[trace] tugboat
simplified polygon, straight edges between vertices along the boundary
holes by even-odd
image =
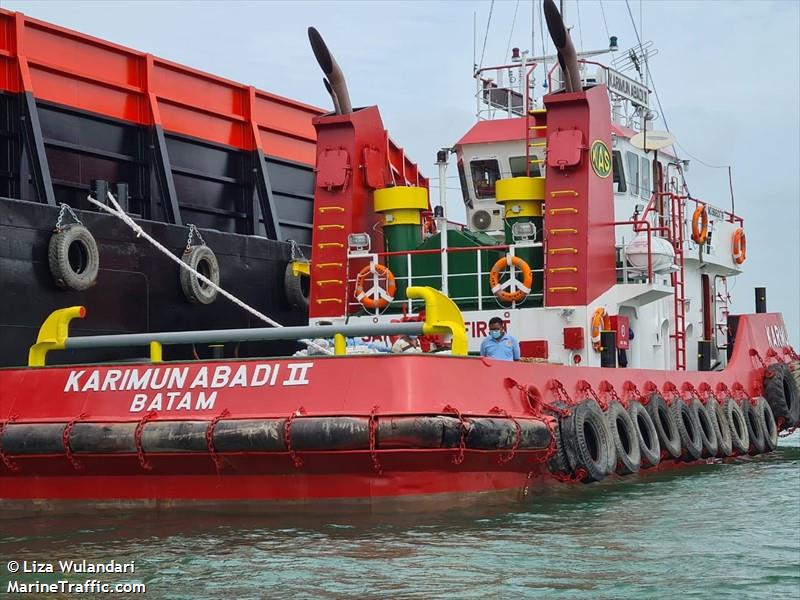
[[[597,481],[681,465],[771,452],[780,434],[800,425],[800,356],[791,348],[781,314],[766,312],[766,291],[756,289],[756,314],[729,315],[727,279],[741,273],[747,257],[743,219],[688,194],[682,162],[670,151],[672,135],[650,129],[647,86],[577,54],[553,0],[544,0],[548,29],[559,52],[547,74],[549,92],[539,103],[531,93],[535,70],[547,56],[476,71],[479,121],[456,144],[437,155],[442,182],[450,154],[455,154],[468,216],[466,227],[448,222],[445,202],[431,206],[426,179],[389,138],[376,106],[353,108],[342,71],[314,28],[308,34],[336,110],[315,116],[316,150],[307,326],[71,335],[74,319],[91,319],[93,305],[62,308],[48,316],[28,352],[28,367],[0,369],[0,496],[4,503],[119,502],[378,500],[461,496],[524,499],[542,485]],[[308,349],[285,358],[165,360],[164,347],[304,339]],[[95,193],[87,202],[106,213],[95,218],[113,228],[117,220],[158,249],[158,235],[130,218],[114,193]],[[519,342],[519,361],[504,361],[476,355],[495,316]],[[78,362],[83,354],[121,348],[150,354],[147,361]],[[358,351],[367,345],[408,338],[407,352]],[[217,284],[184,260],[180,269],[214,291]],[[67,353],[74,365],[48,366],[53,357]],[[161,266],[170,253],[152,252]]]

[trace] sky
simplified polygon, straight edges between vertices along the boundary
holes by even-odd
[[[431,178],[435,176],[435,152],[456,142],[475,121],[473,60],[485,65],[505,62],[509,45],[543,53],[538,8],[531,37],[531,0],[497,0],[430,2],[337,1],[317,2],[182,2],[28,1],[0,0],[0,6],[327,109],[331,105],[307,40],[306,28],[317,26],[346,74],[354,106],[378,104],[389,133]],[[691,160],[688,180],[691,194],[721,208],[731,209],[727,170],[703,165],[732,166],[736,213],[744,217],[748,244],[746,271],[729,283],[734,314],[754,311],[753,287],[767,286],[769,310],[783,312],[793,347],[800,348],[800,58],[800,0],[672,1],[566,0],[566,20],[579,51],[608,47],[608,35],[617,35],[622,50],[637,45],[628,5],[644,42],[652,40],[659,53],[650,60],[650,70],[664,110],[654,128],[670,130],[678,139],[680,156]],[[448,172],[449,215],[463,215],[454,168]],[[439,194],[432,181],[431,196]]]

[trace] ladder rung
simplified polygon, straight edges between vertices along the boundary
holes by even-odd
[[[569,195],[575,197],[579,195],[577,191],[573,190],[557,190],[551,192],[551,196],[554,197]]]
[[[548,272],[552,274],[558,273],[561,272],[578,272],[578,268],[573,266],[569,266],[571,267],[566,267],[548,268]]]
[[[325,242],[323,243],[318,243],[317,246],[318,248],[323,249],[327,247],[333,247],[344,248],[344,244],[343,244],[339,242]]]
[[[559,287],[548,287],[548,291],[552,293],[555,292],[567,292],[565,291],[573,292],[577,292],[579,288],[572,286],[561,286]]]
[[[344,230],[344,225],[338,224],[328,224],[324,225],[320,225],[316,227],[320,231],[324,231],[330,229],[337,229]]]
[[[544,159],[533,159],[529,161],[532,164],[540,164],[544,163]]]
[[[333,279],[329,280],[321,280],[316,282],[318,286],[322,286],[328,284],[336,284],[340,285],[344,282],[343,281],[338,279]]]
[[[333,302],[341,304],[342,300],[338,298],[320,298],[322,299],[318,299],[315,301],[319,304],[321,304],[329,302]]]
[[[528,143],[529,147],[543,147],[547,145],[547,143],[545,142],[537,142],[535,143]]]
[[[574,228],[553,228],[548,230],[550,234],[569,233],[574,234],[578,234],[578,230]]]
[[[327,268],[333,267],[340,268],[344,265],[340,262],[330,262],[328,263],[320,263],[315,265],[318,269]]]
[[[548,253],[552,255],[557,254],[564,253],[568,253],[577,254],[578,252],[577,248],[567,247],[561,248],[553,248],[548,250]]]
[[[577,208],[571,207],[565,207],[561,208],[550,209],[549,211],[551,215],[555,215],[563,213],[573,214],[577,214],[579,212]]]
[[[318,209],[320,213],[331,212],[345,212],[345,211],[344,207],[338,206],[323,206]]]
[[[542,130],[547,128],[547,126],[545,125],[540,125],[536,126],[529,126],[529,129],[532,130]]]
[[[539,114],[544,114],[548,111],[545,109],[530,109],[529,108],[528,113],[532,115]]]

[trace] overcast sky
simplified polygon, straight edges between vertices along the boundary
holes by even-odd
[[[480,59],[491,1],[469,2],[105,2],[0,0],[1,6],[263,89],[326,108],[331,105],[307,41],[306,28],[312,24],[320,30],[346,73],[354,105],[378,104],[391,135],[433,177],[436,149],[453,144],[474,122],[473,15],[477,17],[477,54]],[[651,61],[651,69],[670,130],[676,135],[684,158],[692,158],[688,179],[692,194],[720,207],[730,209],[727,170],[704,167],[696,158],[712,165],[733,165],[736,212],[745,218],[748,243],[746,272],[731,283],[733,312],[753,312],[753,286],[767,285],[769,310],[783,311],[794,347],[800,348],[800,13],[800,1],[629,1],[638,26],[641,8],[642,41],[652,40],[659,52]],[[576,46],[586,50],[607,47],[609,34],[618,36],[620,48],[627,49],[637,43],[625,1],[569,0],[565,11]],[[505,59],[512,27],[511,46],[531,47],[531,0],[495,1],[483,64],[498,64]],[[450,207],[460,204],[456,178],[450,178]],[[541,55],[542,45],[536,3],[535,52]],[[663,118],[655,128],[664,128]]]

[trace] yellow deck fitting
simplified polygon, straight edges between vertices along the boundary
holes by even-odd
[[[569,286],[563,286],[561,287],[548,287],[548,291],[552,293],[559,292],[577,292],[578,288],[577,287]]]
[[[344,207],[338,206],[324,206],[318,208],[319,212],[325,214],[323,213],[330,212],[345,212],[345,211]]]
[[[425,322],[423,326],[423,334],[448,334],[452,336],[451,354],[455,356],[467,356],[468,346],[466,331],[463,316],[457,305],[447,296],[432,287],[413,286],[406,289],[406,296],[410,299],[422,299],[425,303]]]
[[[84,318],[87,310],[82,306],[73,306],[54,311],[49,315],[40,328],[36,343],[29,350],[29,359],[28,366],[35,367],[45,366],[46,355],[51,350],[57,350],[64,349],[69,333],[70,322],[76,318]]]
[[[150,360],[154,363],[159,362],[163,362],[163,351],[162,344],[156,341],[151,341],[149,345],[150,351]]]
[[[331,284],[339,284],[339,285],[343,283],[343,281],[338,279],[331,279],[327,280],[321,280],[316,282],[317,285],[321,287],[321,286]]]
[[[578,250],[575,248],[567,247],[562,248],[553,248],[548,250],[548,253],[552,255],[556,254],[567,253],[578,254]]]
[[[340,333],[336,333],[334,336],[334,355],[339,356],[346,355],[346,337]]]
[[[301,275],[310,276],[310,263],[307,261],[292,261],[292,273],[294,277],[298,277]]]
[[[579,195],[577,191],[573,190],[557,190],[551,192],[551,196],[555,198],[555,197],[564,196],[571,196],[576,197]]]

